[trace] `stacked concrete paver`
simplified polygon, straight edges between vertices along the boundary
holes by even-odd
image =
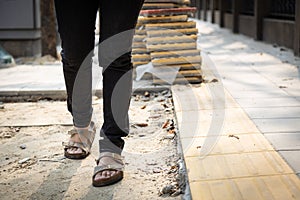
[[[141,11],[137,26],[136,34],[134,38],[133,49],[133,55],[132,55],[134,67],[135,67],[152,62],[154,68],[162,70],[156,70],[164,76],[168,76],[168,69],[176,69],[177,73],[174,83],[198,83],[202,81],[201,70],[201,63],[200,50],[197,49],[196,43],[198,30],[197,30],[195,22],[189,20],[189,16],[193,16],[197,9],[188,6],[182,2],[181,7],[177,6],[176,8],[150,9]],[[153,84],[160,84],[165,83],[164,81],[157,77],[159,76],[153,75]],[[152,75],[145,75],[143,79],[152,79]],[[174,72],[170,72],[170,76],[174,76]],[[176,0],[177,3],[181,1]]]

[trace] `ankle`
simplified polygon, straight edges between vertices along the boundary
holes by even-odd
[[[78,130],[84,130],[89,128],[89,126],[85,127],[78,127],[74,126],[75,129]]]
[[[88,126],[84,127],[77,127],[75,124],[74,127],[77,131],[78,130],[83,130],[88,129],[91,125],[91,121]]]

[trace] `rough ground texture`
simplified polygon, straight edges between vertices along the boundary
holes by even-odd
[[[66,159],[63,155],[62,141],[67,141],[68,137],[66,133],[72,126],[72,120],[65,107],[65,102],[49,101],[43,101],[27,103],[4,103],[0,110],[0,191],[1,199],[123,199],[181,199],[180,188],[182,181],[178,163],[180,159],[177,151],[176,132],[176,124],[172,121],[174,118],[171,94],[167,91],[159,93],[144,93],[133,96],[130,112],[131,120],[131,133],[126,139],[126,144],[123,154],[126,163],[124,180],[114,185],[100,188],[92,187],[92,175],[95,164],[94,160],[98,155],[98,149],[99,127],[93,146],[91,155],[85,160],[77,161]],[[102,99],[94,99],[94,119],[100,127],[102,120]],[[162,195],[158,193],[168,193]]]

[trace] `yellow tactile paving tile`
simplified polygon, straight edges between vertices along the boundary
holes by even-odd
[[[222,84],[218,82],[216,83],[211,83],[204,85],[200,87],[194,87],[192,88],[195,95],[199,101],[200,110],[201,109],[213,109],[230,108],[234,108],[239,107],[239,104],[237,104],[228,91],[224,89]]]
[[[201,110],[198,115],[200,120],[198,120],[198,123],[201,123],[200,126],[203,127],[205,123],[210,123],[211,126],[217,122],[220,123],[223,123],[223,133],[233,133],[237,134],[248,133],[257,132],[257,128],[255,124],[250,120],[246,120],[249,118],[246,114],[242,109],[238,108],[229,108],[231,109],[217,110],[213,110],[213,112],[212,113],[206,110]],[[182,122],[186,123],[186,114],[185,114],[181,115],[183,116]],[[188,116],[190,114],[188,113],[187,113]]]
[[[213,150],[208,155],[228,154],[232,154],[248,152],[274,151],[274,149],[264,137],[262,134],[244,134],[240,135],[233,135],[219,136],[211,137],[211,141],[215,140],[215,144]],[[201,156],[201,149],[203,145],[207,139],[206,137],[199,137],[195,138],[181,138],[181,144],[185,157]]]
[[[254,122],[250,120],[248,116],[244,111],[242,108],[232,108],[230,109],[226,109],[225,112],[225,118],[224,122],[223,131],[226,135],[233,134],[256,133],[260,133],[260,132],[257,128]]]
[[[192,197],[194,200],[225,199],[233,200],[238,199],[261,200],[270,199],[300,199],[300,180],[289,166],[278,153],[273,148],[240,106],[239,106],[226,90],[217,95],[215,91],[223,91],[217,86],[202,85],[201,87],[190,88],[187,86],[176,86],[171,88],[173,93],[180,140],[187,169]],[[211,148],[209,149],[206,144],[209,139]],[[205,152],[203,147],[210,150]]]
[[[293,173],[293,171],[288,165],[280,156],[277,152],[273,151],[266,151],[262,152],[258,152],[242,153],[231,154],[215,155],[211,156],[209,155],[204,158],[196,157],[185,157],[185,161],[188,169],[188,176],[190,181],[210,180],[223,179],[239,178],[243,177],[260,176],[276,175]]]
[[[184,86],[179,85],[172,86],[172,93],[174,101],[174,105],[177,111],[198,110],[221,109],[228,108],[236,108],[240,106],[237,104],[228,91],[224,90],[223,86],[218,83],[211,83],[208,85],[203,85],[195,87],[189,86],[190,85]]]
[[[218,110],[209,110],[187,111],[180,111],[176,112],[176,116],[180,134],[180,138],[197,137],[212,135],[223,135],[253,133],[260,133],[255,124],[250,120],[245,112],[240,108],[228,108],[230,109]],[[220,131],[218,132],[211,132],[213,131]]]
[[[294,174],[290,174],[286,175],[265,176],[257,177],[252,177],[233,179],[221,180],[203,181],[191,182],[190,185],[193,200],[239,200],[243,199],[256,200],[295,200],[300,199],[300,185],[299,178]]]

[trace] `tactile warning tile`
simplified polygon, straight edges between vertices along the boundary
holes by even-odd
[[[188,176],[190,181],[210,180],[223,179],[239,178],[255,176],[261,176],[276,175],[293,173],[293,171],[287,164],[280,156],[277,152],[273,151],[269,152],[265,151],[263,152],[240,153],[232,154],[217,155],[211,156],[206,156],[205,158],[195,157],[185,157],[186,164],[188,169]]]
[[[214,147],[209,154],[210,155],[226,154],[230,154],[250,152],[273,151],[273,147],[269,143],[262,134],[243,134],[241,135],[232,135],[222,136],[210,137],[213,138],[209,141],[215,142]],[[199,137],[195,138],[182,138],[181,141],[182,149],[186,157],[201,156],[201,149],[206,141],[208,141],[206,137]]]
[[[183,87],[176,85],[172,87],[172,92],[174,100],[174,104],[177,111],[202,110],[219,109],[230,108],[240,108],[239,104],[235,102],[235,101],[229,93],[229,92],[225,90],[221,84],[217,83],[210,83],[208,86],[207,84],[194,87],[187,85]]]
[[[192,198],[197,200],[222,199],[238,200],[243,199],[255,200],[260,199],[300,199],[300,181],[288,164],[283,159],[273,148],[267,140],[247,115],[240,107],[226,90],[218,88],[210,88],[206,84],[200,87],[188,88],[188,86],[173,86],[172,89],[177,120],[180,140],[186,165]],[[223,94],[216,92],[220,90]]]
[[[287,175],[264,176],[258,177],[250,177],[235,179],[220,180],[204,181],[191,182],[190,185],[193,200],[239,200],[243,199],[256,200],[293,200],[300,199],[300,187],[299,180],[297,176],[293,174],[289,174]]]
[[[176,116],[178,124],[180,131],[180,137],[184,138],[189,137],[195,137],[213,135],[226,135],[235,134],[256,133],[260,133],[253,121],[249,120],[245,112],[240,108],[232,108],[230,109],[201,110],[187,111],[180,111],[176,112]],[[216,128],[220,128],[217,131]]]

